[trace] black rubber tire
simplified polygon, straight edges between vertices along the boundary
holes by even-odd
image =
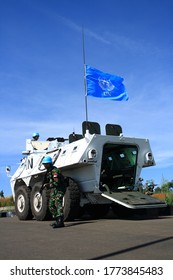
[[[34,186],[31,192],[31,207],[32,213],[35,219],[39,221],[47,220],[51,218],[51,215],[48,206],[49,195],[49,191],[45,189],[44,188],[40,194],[40,186]]]
[[[28,220],[33,218],[30,206],[30,189],[25,186],[19,186],[15,192],[15,212],[19,220]]]
[[[79,217],[80,211],[80,190],[78,185],[73,179],[69,178],[68,179],[68,184],[64,197],[64,221],[72,221],[77,218]]]

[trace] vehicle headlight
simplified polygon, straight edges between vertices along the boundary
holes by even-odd
[[[149,153],[146,153],[145,158],[145,163],[148,165],[153,165],[154,159],[154,158],[151,152],[147,152]]]
[[[93,159],[96,158],[97,152],[95,149],[91,149],[93,150],[89,150],[88,153],[88,157],[89,159]]]

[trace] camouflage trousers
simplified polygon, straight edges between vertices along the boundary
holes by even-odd
[[[63,216],[63,199],[64,193],[55,189],[52,189],[50,193],[49,204],[48,206],[53,218],[55,218],[55,219],[61,216]]]

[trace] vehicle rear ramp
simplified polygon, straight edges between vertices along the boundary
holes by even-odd
[[[166,203],[155,198],[149,195],[146,195],[137,191],[127,191],[121,190],[116,192],[112,192],[108,190],[100,194],[104,197],[110,200],[127,208],[134,209],[140,209],[153,208],[157,208],[166,207]]]

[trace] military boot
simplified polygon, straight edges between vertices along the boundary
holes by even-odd
[[[55,221],[49,225],[52,226],[52,227],[56,225],[56,221]]]
[[[52,226],[53,228],[57,228],[64,227],[64,225],[63,216],[61,216],[57,218],[55,222]]]

